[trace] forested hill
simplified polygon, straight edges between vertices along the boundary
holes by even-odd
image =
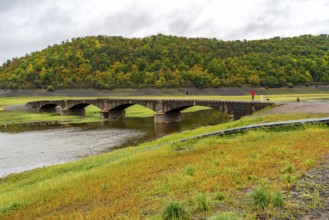
[[[58,45],[50,46],[42,51],[33,53],[22,58],[9,60],[0,67],[0,88],[45,88],[49,86],[56,88],[105,88],[128,87],[183,87],[190,86],[197,87],[240,86],[245,84],[258,85],[273,87],[290,86],[297,84],[329,83],[329,35],[321,35],[317,36],[305,35],[299,37],[285,38],[277,37],[265,40],[241,41],[223,41],[215,39],[197,38],[190,38],[160,35],[131,39],[120,37],[98,36],[92,37],[76,38]]]

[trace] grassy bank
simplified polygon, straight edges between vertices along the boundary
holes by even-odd
[[[311,209],[319,205],[319,197],[314,190],[311,192],[305,191],[303,196],[307,197],[309,202],[304,204],[291,201],[289,192],[297,183],[303,172],[317,165],[329,152],[329,136],[328,127],[313,126],[296,129],[290,128],[274,131],[259,130],[238,135],[223,137],[214,137],[183,143],[171,143],[180,139],[207,132],[250,124],[311,117],[316,117],[316,115],[277,115],[275,116],[250,116],[237,121],[219,125],[201,128],[172,135],[134,147],[117,150],[113,152],[90,157],[74,162],[35,170],[10,176],[0,180],[0,218],[5,219],[148,219],[160,219],[176,210],[180,210],[181,216],[187,219],[223,215],[251,219],[257,216],[291,218],[299,211]]]

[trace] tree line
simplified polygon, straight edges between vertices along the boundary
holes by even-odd
[[[0,68],[0,88],[45,88],[49,85],[53,88],[89,88],[108,89],[122,87],[140,88],[145,87],[200,87],[241,86],[247,84],[258,86],[274,87],[291,86],[299,84],[329,84],[329,35],[323,34],[318,36],[306,35],[295,37],[277,37],[262,40],[224,41],[216,39],[169,36],[159,34],[159,35],[142,38],[128,38],[108,36],[92,36],[80,38],[76,38],[48,47],[41,51],[33,52],[23,57],[7,60]]]

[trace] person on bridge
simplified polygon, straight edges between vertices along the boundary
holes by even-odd
[[[253,90],[251,90],[252,101],[254,101],[255,91]]]

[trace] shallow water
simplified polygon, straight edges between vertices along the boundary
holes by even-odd
[[[0,135],[0,178],[11,173],[16,173],[44,166],[62,163],[78,159],[86,156],[110,151],[117,148],[134,145],[149,140],[155,139],[171,133],[192,129],[206,125],[212,125],[226,122],[230,119],[225,115],[215,110],[205,110],[196,112],[182,114],[182,122],[166,124],[154,124],[153,117],[145,118],[128,118],[123,121],[105,122],[91,123],[75,125],[55,125],[51,126],[29,125],[10,126],[1,130]]]

